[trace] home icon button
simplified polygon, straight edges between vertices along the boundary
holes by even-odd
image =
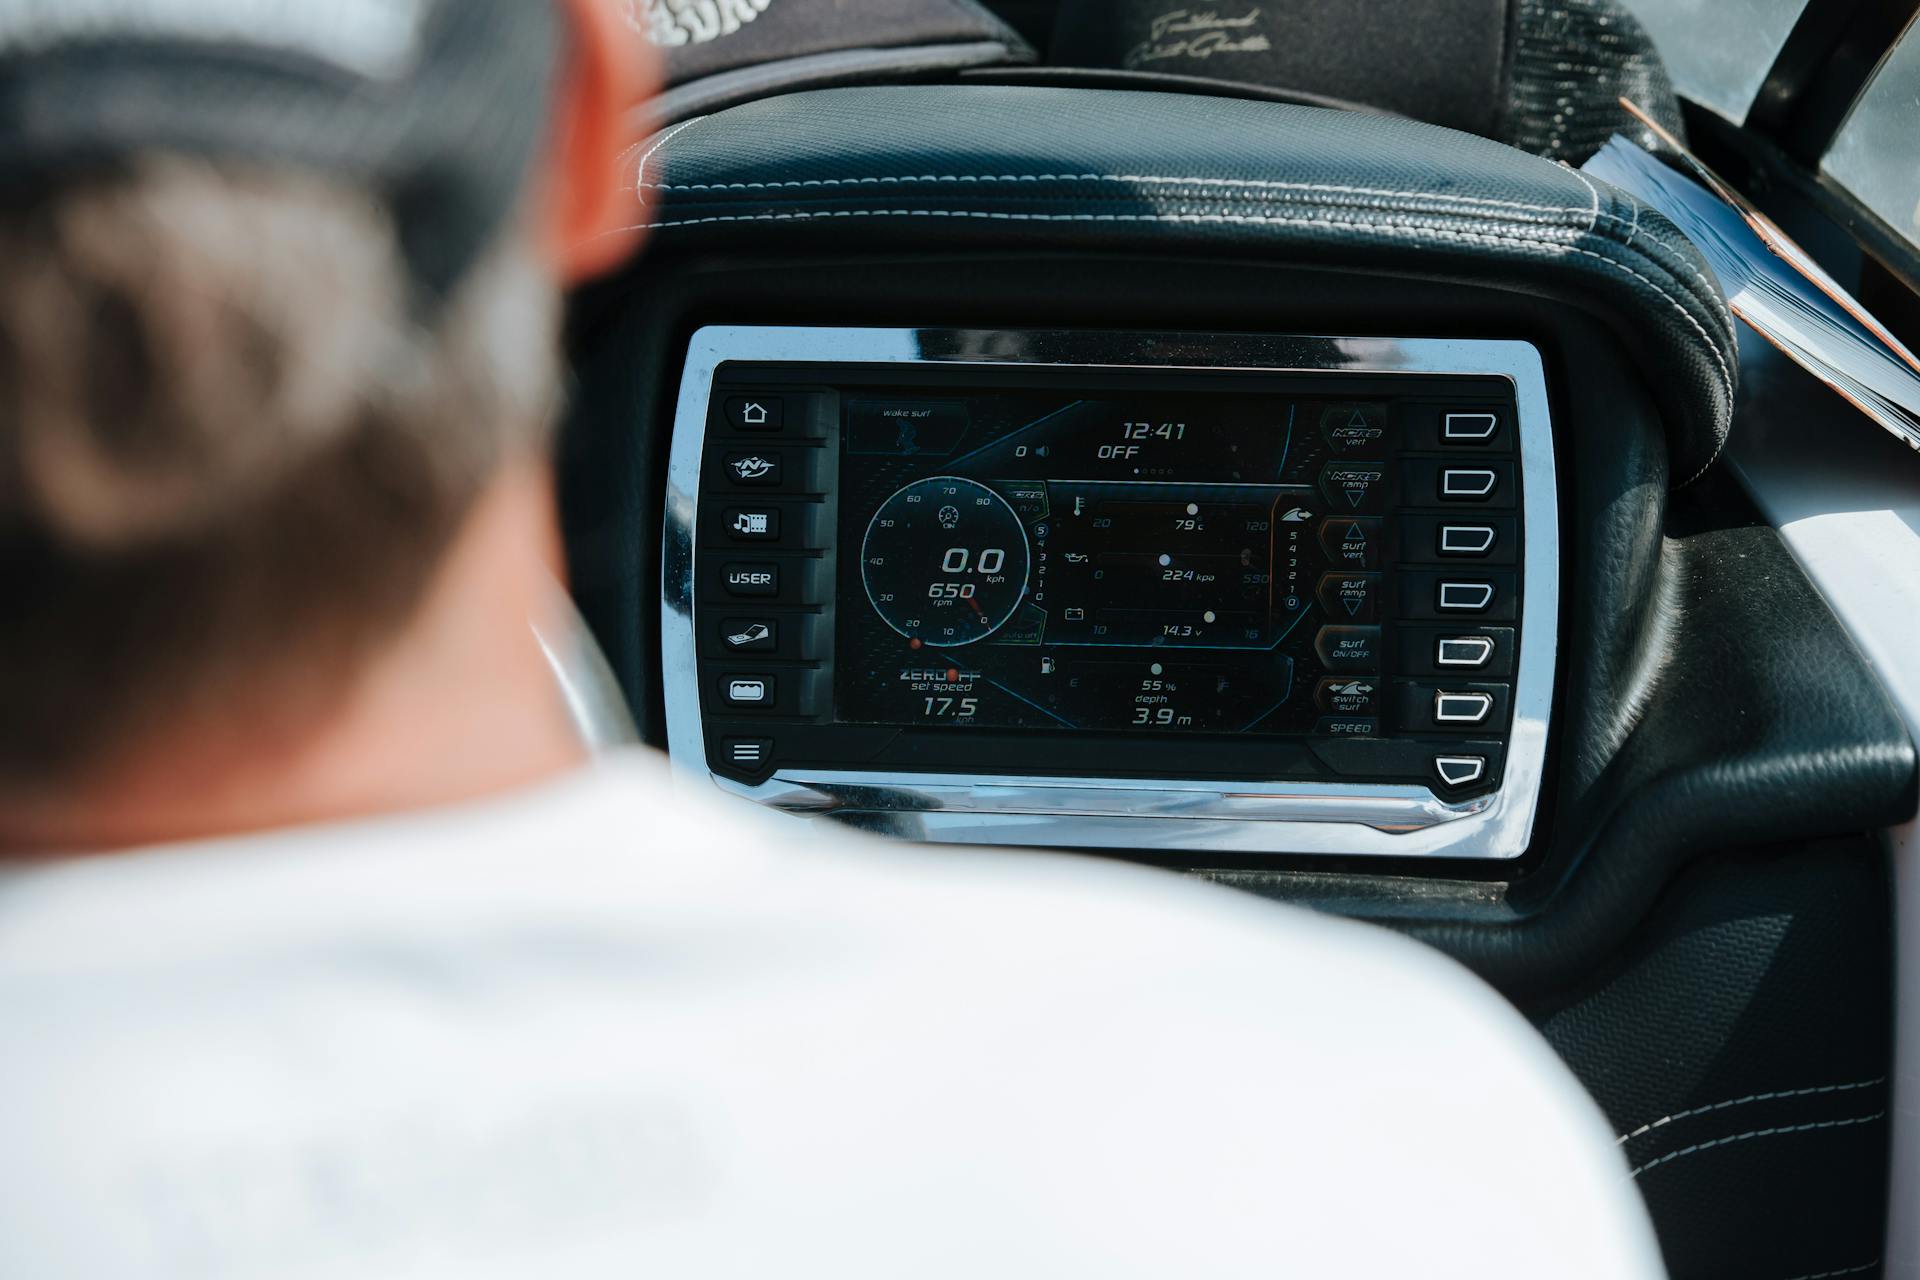
[[[772,431],[781,429],[784,424],[784,405],[781,398],[762,396],[736,396],[727,400],[725,408],[727,420],[735,429],[747,431]]]

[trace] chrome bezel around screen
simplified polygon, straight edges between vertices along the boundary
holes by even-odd
[[[1544,368],[1537,349],[1520,340],[1277,336],[1059,331],[709,326],[693,334],[681,383],[669,464],[663,550],[662,654],[669,748],[678,774],[796,815],[827,815],[899,837],[933,842],[1200,852],[1506,860],[1521,856],[1531,840],[1542,784],[1557,651],[1559,551],[1556,474]],[[713,773],[707,760],[693,625],[694,543],[705,432],[716,371],[726,364],[935,364],[957,367],[1061,368],[1498,377],[1514,387],[1521,451],[1524,591],[1511,730],[1502,786],[1486,795],[1450,802],[1425,786],[1033,776],[782,768],[761,784],[742,783]]]

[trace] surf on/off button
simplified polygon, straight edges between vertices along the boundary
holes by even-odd
[[[1378,573],[1330,573],[1322,576],[1317,589],[1317,596],[1322,609],[1335,622],[1370,623],[1378,619],[1379,599],[1383,575]]]
[[[1367,672],[1380,670],[1381,664],[1381,628],[1377,626],[1330,625],[1321,627],[1315,641],[1316,653],[1325,669],[1334,672]]]

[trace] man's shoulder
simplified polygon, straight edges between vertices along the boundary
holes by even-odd
[[[1020,1257],[1028,1274],[1249,1274],[1271,1257],[1304,1274],[1414,1274],[1436,1251],[1487,1275],[1534,1274],[1564,1254],[1566,1276],[1638,1276],[1651,1248],[1595,1110],[1515,1012],[1454,964],[1401,938],[1144,867],[1034,853],[916,848],[688,799],[652,769],[619,762],[540,792],[466,810],[33,874],[0,889],[0,972],[14,1015],[0,1030],[0,1108],[23,1156],[0,1166],[0,1226],[59,1250],[120,1249],[76,1226],[80,1213],[139,1218],[125,1187],[150,1176],[211,1206],[267,1195],[274,1242],[338,1240],[339,1197],[315,1197],[308,1170],[339,1167],[356,1195],[349,1217],[484,1254],[496,1203],[538,1204],[604,1261],[650,1254],[681,1274],[756,1274],[782,1258],[847,1258],[842,1274],[980,1275]],[[1403,1234],[1367,1237],[1361,1226],[1384,1201]],[[1513,1221],[1491,1244],[1478,1228],[1493,1203]],[[583,1209],[572,1194],[582,1184],[617,1190]],[[142,1229],[173,1231],[172,1209]]]
[[[1356,983],[1393,976],[1402,987],[1467,991],[1478,1003],[1485,989],[1440,954],[1389,932],[1231,889],[1194,875],[1114,858],[984,846],[935,846],[879,840],[827,822],[804,823],[745,805],[690,795],[654,769],[629,769],[595,805],[583,806],[576,831],[584,857],[729,898],[744,911],[772,903],[789,919],[835,920],[910,950],[1034,948],[1067,973],[1087,964],[1110,973],[1115,963],[1139,963],[1189,974],[1201,969],[1267,979],[1292,965],[1331,960]]]

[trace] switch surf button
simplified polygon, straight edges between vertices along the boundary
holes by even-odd
[[[778,564],[764,564],[730,563],[722,567],[722,581],[728,595],[739,597],[770,597],[778,594],[780,587],[780,572]]]
[[[1380,704],[1380,683],[1376,678],[1360,677],[1341,677],[1321,680],[1316,691],[1316,703],[1323,712],[1341,717],[1378,715]]]

